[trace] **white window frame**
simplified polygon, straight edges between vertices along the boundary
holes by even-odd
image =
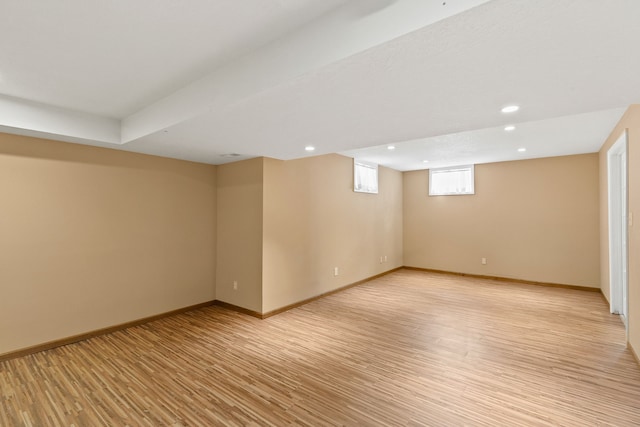
[[[460,165],[462,166],[457,166],[441,168],[429,169],[429,196],[456,195],[471,195],[475,194],[475,170],[474,165]],[[471,181],[465,190],[457,191],[438,190],[435,186],[435,180],[434,175],[446,173],[464,172],[470,172]]]
[[[379,179],[378,174],[378,166],[377,164],[360,160],[354,158],[354,192],[368,193],[373,194],[378,194],[378,183]],[[368,177],[374,176],[368,184],[362,182],[363,177]]]

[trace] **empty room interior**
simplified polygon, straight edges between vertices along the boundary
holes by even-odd
[[[636,0],[437,0],[115,0],[5,1],[0,11],[0,426],[418,425],[640,426],[640,231],[633,218],[640,215],[640,3]]]

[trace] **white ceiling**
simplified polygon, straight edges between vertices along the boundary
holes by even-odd
[[[597,152],[625,111],[625,107],[529,122],[518,123],[512,131],[505,131],[503,126],[475,130],[417,139],[395,144],[389,144],[346,151],[340,153],[361,160],[382,165],[403,171],[486,163]]]
[[[277,39],[340,4],[345,0],[107,0],[3,0],[0,21],[0,50],[2,81],[0,85],[2,94],[109,117],[123,118],[202,77],[220,65]]]
[[[215,164],[257,156],[291,159],[310,155],[303,147],[313,144],[316,154],[339,152],[402,170],[592,152],[597,151],[628,105],[640,101],[640,59],[635,46],[640,39],[640,0],[538,0],[534,1],[492,0],[122,0],[3,0],[0,18],[0,130],[15,133]],[[522,108],[511,116],[500,113],[500,108],[513,102]],[[515,132],[503,132],[504,124],[516,124]]]

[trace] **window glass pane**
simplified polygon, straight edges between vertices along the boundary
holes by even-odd
[[[474,165],[464,166],[436,169],[430,169],[429,174],[429,195],[453,195],[474,194]]]
[[[378,193],[378,167],[377,165],[360,161],[354,160],[354,191],[359,192]]]

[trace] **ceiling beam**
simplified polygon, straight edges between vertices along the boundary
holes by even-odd
[[[341,60],[484,3],[490,0],[459,0],[448,3],[442,0],[358,0],[349,2],[290,35],[219,68],[200,80],[194,82],[159,101],[124,119],[122,123],[122,142],[126,143],[163,130],[203,114],[220,111],[253,95],[267,90]]]
[[[44,137],[71,142],[87,143],[92,142],[115,144],[121,144],[120,129],[121,124],[119,120],[94,115],[12,97],[0,95],[0,128],[7,132],[27,135]]]

